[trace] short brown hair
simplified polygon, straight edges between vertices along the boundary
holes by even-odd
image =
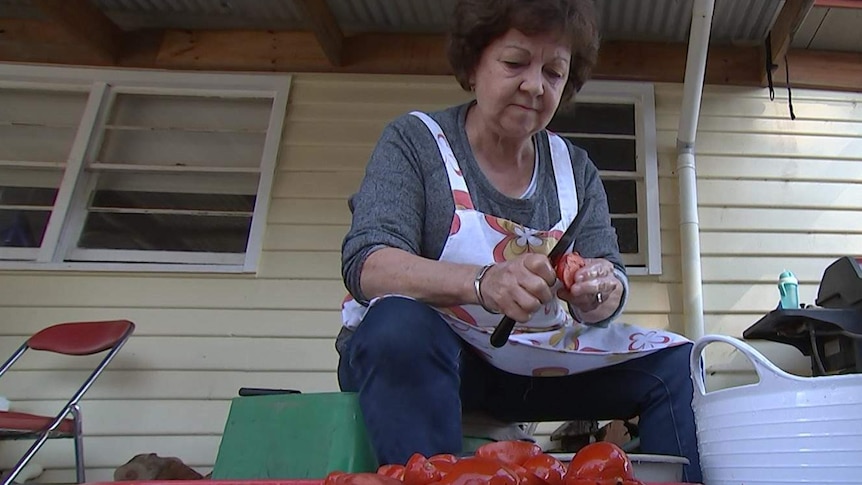
[[[558,31],[570,40],[572,57],[567,82],[564,88],[561,102],[568,101],[588,80],[597,61],[600,42],[596,12],[593,0],[459,0],[455,6],[447,50],[448,59],[459,83],[465,90],[471,90],[470,78],[485,48],[494,40],[513,28],[530,35],[552,31]]]

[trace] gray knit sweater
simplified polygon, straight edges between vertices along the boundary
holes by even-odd
[[[342,244],[342,271],[346,288],[357,301],[368,302],[360,287],[360,275],[364,261],[375,250],[382,247],[394,247],[431,259],[439,259],[448,236],[455,208],[445,168],[435,140],[423,122],[414,116],[406,114],[392,121],[384,130],[373,152],[360,188],[350,199],[349,205],[353,215],[352,224]],[[465,126],[468,103],[429,114],[442,128],[458,161],[476,209],[539,230],[548,230],[561,219],[547,132],[542,131],[534,137],[539,159],[536,190],[529,199],[517,199],[506,196],[495,189],[482,173],[474,157],[467,138]],[[592,199],[592,213],[587,215],[581,232],[576,235],[574,247],[583,257],[606,258],[615,265],[617,275],[627,289],[627,281],[619,253],[616,233],[610,222],[606,196],[596,168],[585,152],[567,141],[570,151],[579,205],[587,198]]]

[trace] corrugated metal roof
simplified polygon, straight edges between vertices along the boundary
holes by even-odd
[[[631,40],[686,41],[691,21],[691,12],[692,6],[690,1],[666,0],[651,0],[646,2],[637,0],[602,0],[597,2],[601,25],[600,30],[603,38],[609,40]]]
[[[92,0],[122,28],[128,30],[151,28],[212,29],[247,29],[296,30],[305,28],[303,17],[292,0]]]
[[[716,4],[713,20],[713,38],[722,43],[746,43],[752,41],[764,41],[767,35],[785,2],[773,0],[718,0]]]
[[[456,0],[329,0],[328,3],[334,14],[346,32],[360,32],[377,31],[398,32],[431,33],[442,32],[446,30]]]
[[[0,17],[7,18],[36,18],[40,17],[40,12],[33,6],[29,0],[0,0]]]
[[[105,11],[121,11],[160,12],[168,14],[181,13],[195,14],[203,16],[237,15],[246,18],[265,18],[269,16],[275,16],[279,18],[298,18],[292,0],[91,0]]]
[[[219,29],[256,29],[295,30],[305,28],[305,22],[294,0],[92,0],[122,28],[128,30],[148,28]],[[455,0],[326,0],[344,32],[367,32],[433,33],[445,31]],[[640,40],[686,42],[690,24],[692,0],[596,0],[601,19],[602,37],[608,40]],[[717,0],[713,20],[712,42],[718,44],[745,44],[760,43],[765,37],[785,0]],[[29,0],[0,0],[0,6],[24,10],[30,5]]]
[[[602,37],[609,40],[638,40],[687,42],[691,23],[692,0],[598,0],[597,5],[600,11]],[[759,43],[764,40],[776,17],[783,6],[785,0],[716,0],[713,17],[711,43],[722,44]]]

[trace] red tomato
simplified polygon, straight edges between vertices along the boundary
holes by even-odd
[[[586,446],[577,452],[570,463],[564,479],[565,485],[584,485],[588,483],[594,485],[617,484],[622,483],[626,485],[643,483],[634,478],[632,464],[625,452],[616,445],[605,441],[599,441]]]
[[[517,473],[520,479],[519,485],[550,485],[550,484],[531,471],[524,467],[516,464],[507,464],[507,466]]]
[[[332,471],[326,476],[324,481],[324,485],[336,485],[338,478],[339,477],[347,473],[340,471]]]
[[[444,477],[451,469],[458,460],[456,456],[452,454],[438,454],[432,456],[428,458],[428,462],[432,463],[441,473]]]
[[[433,463],[429,462],[421,453],[414,453],[408,460],[404,468],[403,481],[405,485],[427,485],[442,478],[442,474]]]
[[[586,265],[586,261],[576,252],[565,254],[558,262],[555,268],[556,276],[564,285],[569,290],[575,282],[575,275],[578,270]]]
[[[563,479],[567,471],[565,465],[559,460],[553,456],[543,453],[527,460],[523,465],[525,469],[546,482],[550,485],[563,485]]]
[[[442,485],[520,485],[521,479],[516,471],[512,470],[508,465],[496,459],[486,458],[476,456],[461,459],[456,462],[451,469],[437,484]]]
[[[566,481],[567,485],[647,485],[642,482],[638,480],[634,479],[627,480],[605,479],[574,479],[574,480],[567,482]]]
[[[374,473],[353,473],[333,472],[328,475],[324,481],[324,485],[403,485],[401,481],[391,477]]]
[[[534,443],[516,440],[510,441],[502,441],[489,443],[481,446],[475,451],[475,456],[479,457],[499,460],[504,463],[521,465],[530,458],[542,454],[542,449]]]
[[[378,474],[391,477],[399,480],[403,480],[404,478],[405,467],[403,465],[395,464],[387,464],[379,467],[377,471]]]

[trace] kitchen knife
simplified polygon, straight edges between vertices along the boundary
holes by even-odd
[[[583,223],[584,217],[588,210],[589,203],[589,199],[585,199],[582,204],[573,220],[567,228],[564,233],[548,255],[552,268],[554,268],[573,241],[575,234]],[[493,346],[498,348],[503,346],[507,342],[516,322],[510,317],[504,316],[490,337],[490,341]]]

